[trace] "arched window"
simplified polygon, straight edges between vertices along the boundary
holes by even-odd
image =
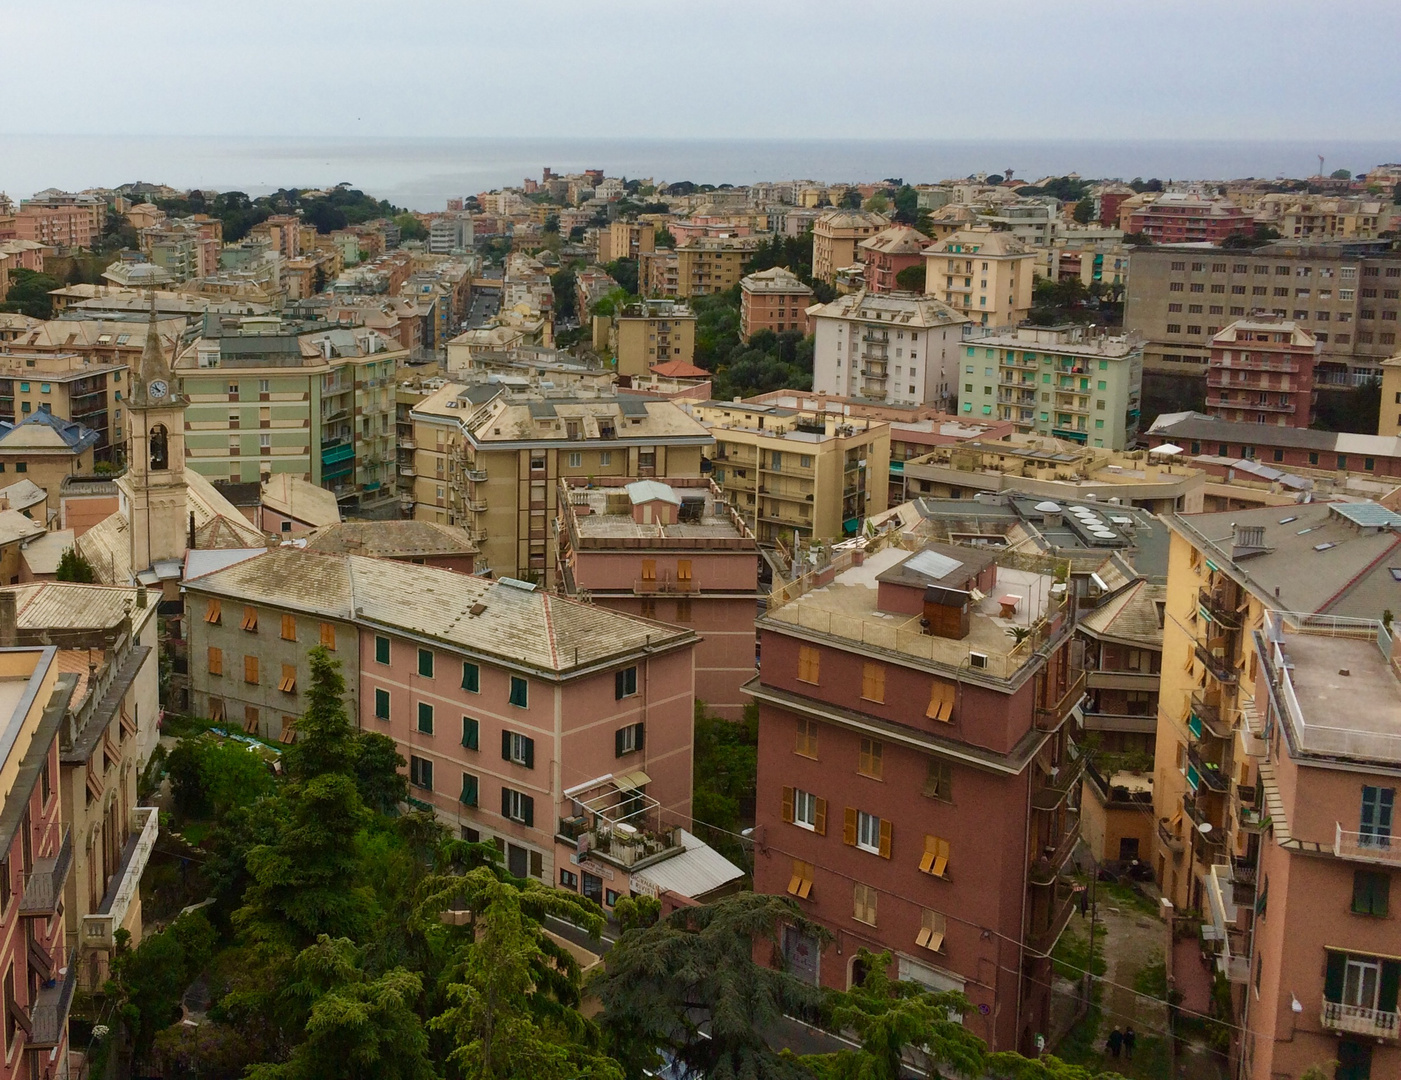
[[[168,468],[168,439],[167,430],[163,424],[152,427],[149,437],[149,466],[152,471],[164,470]]]

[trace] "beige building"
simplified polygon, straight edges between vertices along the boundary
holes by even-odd
[[[702,237],[692,239],[676,247],[678,296],[685,297],[711,294],[725,291],[738,283],[743,275],[745,265],[754,250],[762,241],[755,237]]]
[[[599,243],[598,262],[603,263],[624,259],[636,259],[655,250],[655,226],[649,223],[615,221],[598,232]]]
[[[1392,251],[1389,241],[1355,241],[1345,244],[1281,242],[1251,249],[1229,250],[1161,246],[1134,250],[1126,295],[1124,325],[1144,335],[1146,369],[1196,376],[1205,372],[1214,335],[1233,321],[1259,311],[1295,321],[1321,344],[1314,377],[1317,386],[1348,386],[1377,374],[1380,362],[1398,353],[1398,321],[1401,317],[1401,254]]]
[[[829,211],[817,219],[813,226],[813,247],[812,278],[835,285],[837,271],[861,262],[859,247],[861,242],[886,228],[891,222],[883,215],[871,211],[839,209]]]
[[[1381,404],[1378,434],[1382,436],[1401,436],[1401,353],[1382,362],[1380,366],[1381,378]]]
[[[702,457],[714,441],[708,430],[671,401],[579,387],[566,390],[515,392],[500,382],[451,382],[413,406],[413,516],[417,519],[464,526],[481,549],[475,568],[510,576],[533,576],[552,585],[556,561],[556,542],[551,523],[556,519],[556,489],[561,479],[599,477],[659,478],[700,476]]]
[[[926,291],[979,325],[998,327],[1016,325],[1030,317],[1036,254],[1007,232],[999,232],[984,226],[972,226],[956,232],[925,250]]]
[[[679,360],[692,365],[694,358],[696,316],[687,305],[667,300],[645,300],[628,306],[610,320],[596,315],[607,323],[607,346],[616,358],[616,373],[638,379],[647,379],[653,366]]]
[[[905,461],[906,497],[973,498],[979,492],[1015,491],[1058,500],[1088,500],[1137,506],[1159,513],[1198,513],[1202,508],[1207,476],[1201,469],[1167,463],[1145,451],[1122,452],[1039,436],[1017,434],[996,442],[974,440],[938,447],[926,455]]]
[[[692,407],[693,414],[709,429],[715,440],[712,477],[762,545],[783,544],[791,549],[802,543],[839,540],[855,533],[864,519],[887,509],[891,425],[876,419],[837,416],[761,403],[709,401]]]
[[[17,425],[0,431],[0,482],[9,483],[13,480],[27,479],[47,492],[52,492],[56,503],[60,486],[66,477],[92,474],[94,460],[93,453],[97,440],[96,434],[78,423],[60,418],[46,411],[33,413]]]

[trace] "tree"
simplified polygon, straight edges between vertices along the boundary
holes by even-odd
[[[6,297],[5,310],[22,314],[33,318],[47,320],[53,318],[53,305],[51,292],[63,287],[63,282],[54,275],[17,267],[10,272],[10,282]]]
[[[180,1003],[187,986],[207,964],[213,952],[217,935],[201,911],[181,916],[162,931],[148,935],[135,950],[128,947],[130,936],[126,930],[117,930],[117,950],[111,961],[111,977],[103,989],[118,1004],[116,1012],[128,1036],[135,1061],[142,1061],[148,1056],[157,1032],[178,1017]]]
[[[605,264],[604,269],[618,284],[625,291],[631,296],[639,296],[638,260],[629,258],[611,261]]]
[[[1075,205],[1073,212],[1073,218],[1077,223],[1086,224],[1090,222],[1093,218],[1094,210],[1094,199],[1087,197],[1079,200]]]
[[[1381,381],[1374,378],[1342,391],[1324,390],[1317,395],[1313,426],[1322,430],[1366,434],[1373,434],[1378,430],[1381,404]]]
[[[544,233],[552,233],[556,234],[559,232],[560,220],[559,215],[555,213],[551,213],[546,215],[542,228]]]
[[[400,753],[393,738],[382,733],[365,731],[357,733],[354,739],[354,770],[356,786],[362,801],[366,807],[380,814],[392,814],[408,797],[407,779],[402,771],[407,762]]]
[[[399,227],[401,242],[426,240],[430,233],[417,216],[409,212],[405,212],[397,215],[393,218],[394,224]]]
[[[1000,185],[1005,182],[1005,177],[1001,174],[994,173],[987,176],[986,181],[988,184],[993,186]]]
[[[862,208],[868,211],[884,214],[889,210],[890,202],[882,192],[876,192],[862,204]]]
[[[861,209],[861,192],[855,188],[849,187],[843,190],[837,203],[838,207],[846,209]]]
[[[318,294],[322,292],[326,289],[327,281],[327,276],[324,267],[318,264],[314,269],[313,275],[312,290],[313,294]]]
[[[294,981],[283,993],[297,1013],[305,1013],[305,1037],[285,1063],[256,1065],[247,1072],[248,1080],[432,1080],[436,1077],[428,1052],[428,1039],[415,1008],[424,989],[420,976],[398,966],[371,980],[349,939],[323,936],[297,956],[293,966]]]
[[[352,740],[355,730],[344,705],[345,685],[340,662],[334,659],[324,646],[319,645],[309,650],[310,680],[307,692],[307,708],[297,723],[297,740],[285,753],[288,776],[295,780],[304,781],[329,774],[352,775],[355,756]]]
[[[95,571],[86,558],[74,547],[64,548],[55,576],[56,581],[67,582],[92,583],[96,581]]]
[[[577,315],[577,295],[576,291],[577,275],[573,267],[564,267],[550,276],[554,301],[554,309],[557,319],[574,319]]]
[[[896,278],[897,289],[905,291],[923,294],[926,286],[926,264],[921,262],[907,267],[897,273]]]
[[[918,191],[909,185],[901,185],[896,191],[894,198],[894,220],[899,223],[911,226],[915,226],[919,218]]]
[[[1351,172],[1349,170],[1340,168],[1334,171],[1330,174],[1330,179],[1337,180],[1350,180],[1352,176]]]
[[[791,899],[743,892],[703,907],[681,908],[652,927],[626,932],[606,956],[604,971],[591,985],[603,1008],[600,1020],[608,1046],[631,1079],[656,1066],[663,1051],[677,1062],[677,1073],[723,1080],[752,1077],[795,1078],[807,1075],[799,1061],[770,1047],[765,1034],[785,1015],[813,1014],[822,1002],[824,992],[777,967],[764,967],[754,962],[754,947],[768,945],[777,962],[781,955],[780,931],[786,925],[806,934],[821,935]]]
[[[656,228],[654,236],[654,247],[659,248],[675,249],[677,243],[675,237],[667,227],[663,225]]]
[[[242,743],[227,742],[208,735],[183,739],[171,750],[166,765],[176,809],[183,819],[214,817],[221,818],[233,808],[249,804],[273,791],[274,781],[268,766],[258,754]]]

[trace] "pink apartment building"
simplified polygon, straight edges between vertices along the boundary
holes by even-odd
[[[583,893],[607,906],[635,891],[659,894],[697,881],[676,868],[703,862],[715,888],[742,875],[714,872],[716,856],[690,834],[695,632],[564,598],[515,579],[489,580],[427,565],[279,548],[185,583],[198,612],[217,600],[229,618],[191,620],[191,706],[206,715],[276,708],[284,714],[283,739],[293,738],[306,684],[305,653],[313,644],[328,642],[342,661],[361,728],[393,736],[406,762],[411,799],[470,840],[494,841],[512,872]]]
[[[893,225],[860,242],[857,246],[857,252],[865,268],[865,287],[869,293],[887,293],[899,290],[897,277],[906,268],[924,265],[923,251],[933,243],[931,238],[909,226]]]
[[[606,487],[563,479],[559,493],[559,580],[570,595],[586,595],[596,605],[663,622],[701,635],[695,647],[695,696],[717,714],[737,720],[750,699],[741,689],[755,674],[755,619],[759,564],[758,543],[713,483],[704,478],[630,482],[620,477]]]
[[[62,206],[22,205],[16,216],[15,227],[17,238],[51,246],[67,248],[92,248],[95,235],[92,213],[86,208],[81,206]]]
[[[786,268],[776,267],[750,274],[741,279],[741,336],[746,340],[760,330],[766,329],[777,333],[797,331],[807,334],[810,330],[806,310],[813,302],[813,290]]]

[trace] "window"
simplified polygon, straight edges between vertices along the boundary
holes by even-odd
[[[582,454],[579,452],[572,452],[568,454],[567,463],[568,467],[576,469],[582,467]]]
[[[480,693],[480,676],[479,667],[476,663],[464,662],[462,676],[461,688],[473,693]]]
[[[924,839],[924,850],[919,865],[920,871],[938,877],[945,877],[950,856],[950,846],[948,840],[932,835],[926,835]]]
[[[388,665],[390,662],[390,640],[388,637],[376,635],[375,640],[375,659],[377,663]]]
[[[256,608],[249,606],[245,606],[241,627],[245,631],[256,633],[258,626],[258,618]]]
[[[848,841],[861,849],[888,859],[890,855],[891,843],[891,822],[865,812],[847,808],[848,826],[854,818],[855,834],[855,841]]]
[[[430,760],[413,755],[410,755],[410,784],[416,787],[431,791],[433,787],[433,764]]]
[[[297,641],[296,630],[296,620],[294,615],[288,614],[283,614],[281,618],[281,638],[284,640],[293,641]]]
[[[916,944],[931,951],[939,952],[946,935],[946,919],[944,914],[927,909],[922,910],[921,928],[916,939]]]
[[[1389,888],[1390,874],[1384,871],[1354,870],[1354,877],[1352,906],[1352,913],[1375,916],[1384,916],[1388,915]]]
[[[390,693],[387,689],[375,688],[374,695],[374,715],[377,719],[388,720],[390,716]]]
[[[215,676],[221,676],[223,673],[223,661],[222,650],[217,647],[209,647],[207,657],[207,669],[209,674]]]
[[[876,926],[877,893],[872,887],[857,882],[854,887],[854,905],[853,918],[857,921],[872,926]]]
[[[884,702],[885,668],[881,663],[866,661],[863,665],[862,698],[868,700],[880,703]]]
[[[294,664],[282,664],[281,669],[281,677],[278,684],[279,691],[286,693],[295,693],[296,669]]]
[[[577,892],[578,888],[578,876],[574,872],[564,869],[560,869],[560,886]]]
[[[517,676],[512,676],[510,681],[509,704],[522,708],[528,708],[528,694],[527,679]]]
[[[620,700],[626,697],[637,695],[637,666],[632,666],[615,672],[615,700]]]
[[[334,625],[328,622],[321,622],[319,628],[320,645],[325,648],[331,651],[335,651],[336,647],[336,633]]]
[[[818,747],[818,726],[815,720],[800,718],[796,720],[796,730],[795,753],[801,756],[816,759]]]
[[[259,681],[259,661],[257,656],[247,655],[244,658],[244,676],[245,682],[256,685]]]
[[[417,728],[418,732],[429,735],[433,734],[434,709],[432,705],[424,702],[419,702],[417,708]]]
[[[954,684],[935,679],[931,685],[931,697],[926,713],[926,717],[945,723],[949,723],[955,701],[956,689]]]
[[[529,827],[533,827],[533,798],[515,790],[502,787],[502,815],[508,819],[521,823]]]
[[[951,789],[952,785],[952,767],[951,762],[937,758],[930,758],[928,764],[928,771],[923,790],[924,795],[944,801],[952,801]]]
[[[599,462],[600,466],[611,466],[611,452],[607,451],[602,451],[599,456]]]
[[[509,762],[533,769],[534,760],[533,747],[533,739],[518,733],[502,731],[502,758]]]
[[[420,676],[428,678],[432,678],[434,673],[434,655],[431,649],[419,648],[417,669]]]
[[[1389,847],[1390,843],[1395,792],[1395,788],[1384,788],[1372,786],[1364,786],[1362,790],[1362,800],[1360,830],[1360,843],[1364,846]]]
[[[819,683],[820,659],[820,651],[815,646],[799,645],[797,680],[815,685]]]
[[[788,893],[801,899],[807,899],[812,891],[815,868],[813,864],[799,860],[793,860],[792,867],[792,875],[787,889]]]
[[[475,808],[478,804],[479,790],[479,780],[477,776],[464,772],[462,776],[462,785],[458,801],[463,805]]]
[[[862,775],[873,778],[880,779],[882,774],[882,756],[883,746],[879,741],[863,737],[860,742],[860,746],[858,762],[858,772]]]
[[[619,729],[615,732],[615,757],[621,757],[625,755],[643,750],[645,743],[645,728],[643,722],[638,722]]]

